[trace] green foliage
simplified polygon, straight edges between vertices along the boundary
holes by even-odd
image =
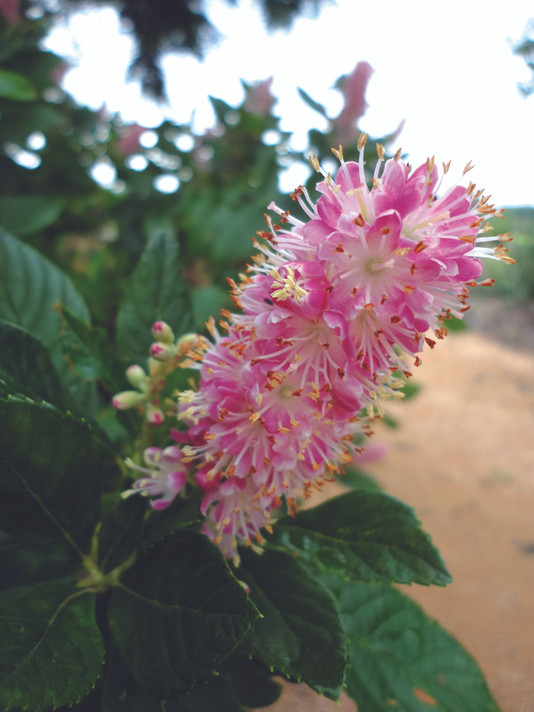
[[[92,534],[100,515],[100,492],[117,484],[117,474],[114,452],[88,424],[68,414],[62,413],[46,403],[38,404],[29,400],[9,397],[0,399],[0,463],[2,468],[0,528],[41,550],[54,545],[65,545],[82,558],[89,545]]]
[[[20,237],[37,232],[51,225],[58,219],[64,208],[64,201],[60,198],[53,198],[37,195],[35,196],[12,196],[0,199],[0,223],[6,231]]]
[[[89,315],[86,305],[75,289],[70,279],[54,265],[32,248],[24,244],[4,231],[0,229],[0,318],[22,327],[41,339],[48,347],[56,342],[61,326],[60,316],[57,309],[57,305],[64,305],[81,318],[87,319]]]
[[[510,246],[510,255],[517,261],[512,270],[507,270],[504,263],[492,260],[487,269],[488,276],[492,277],[497,281],[491,291],[512,301],[517,302],[526,301],[534,297],[534,208],[528,207],[520,208],[507,208],[504,214],[504,219],[497,224],[493,225],[494,231],[501,233],[510,233],[513,237],[513,241]],[[474,297],[491,296],[487,292],[481,294],[475,293]]]
[[[359,489],[339,496],[309,510],[302,511],[293,518],[287,517],[279,521],[275,529],[273,543],[298,557],[300,561],[312,566],[317,572],[335,571],[342,575],[362,581],[393,581],[399,583],[417,583],[427,585],[446,585],[451,579],[436,548],[432,544],[430,538],[422,529],[411,508],[399,501],[383,493]]]
[[[2,613],[0,620],[0,636],[2,640],[2,649],[0,657],[0,702],[6,711],[16,708],[30,709],[34,712],[41,712],[77,702],[87,694],[99,676],[104,659],[104,644],[95,619],[95,595],[87,590],[77,590],[72,580],[62,579],[23,588],[12,588],[0,593],[0,606]]]
[[[389,712],[393,709],[403,712],[428,712],[431,708],[444,712],[498,712],[498,708],[475,661],[455,639],[427,616],[417,604],[392,587],[331,578],[326,581],[335,593],[341,610],[349,642],[349,662],[346,679],[347,692],[356,701],[361,712]]]
[[[113,590],[108,616],[111,633],[126,665],[141,690],[150,694],[166,697],[174,693],[187,692],[195,683],[211,678],[218,665],[230,654],[249,629],[258,612],[237,580],[232,576],[220,551],[203,535],[190,530],[178,534],[158,545],[142,558],[123,576],[121,585]]]
[[[35,89],[23,75],[0,68],[0,97],[21,101],[29,101],[37,98],[37,93]]]
[[[345,638],[336,607],[330,594],[289,555],[283,552],[267,551],[259,556],[245,549],[242,553],[242,566],[236,573],[250,588],[250,595],[262,616],[251,631],[244,644],[244,648],[270,668],[296,680],[305,682],[318,692],[332,699],[338,699],[342,688],[346,661]]]
[[[27,331],[6,321],[0,320],[0,351],[2,358],[0,365],[0,379],[4,382],[5,392],[26,396],[34,400],[44,400],[63,409],[68,407],[69,399],[63,388],[55,366],[52,360],[50,352],[39,338],[35,337]]]
[[[128,282],[117,320],[117,342],[120,353],[131,363],[145,363],[151,341],[151,329],[154,322],[158,320],[166,321],[177,334],[188,332],[192,328],[190,296],[181,275],[178,257],[178,247],[174,237],[165,232],[154,233],[145,250],[137,267]]]

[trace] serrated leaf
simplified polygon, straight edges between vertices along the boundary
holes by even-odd
[[[18,101],[29,101],[37,99],[37,93],[34,87],[26,77],[20,74],[4,69],[0,69],[0,97]]]
[[[76,315],[84,319],[89,319],[87,306],[67,276],[58,268],[32,248],[0,229],[0,318],[20,326],[38,337],[48,346],[54,343],[60,331],[61,325],[60,315],[55,308],[58,303],[67,307]]]
[[[0,199],[0,223],[5,230],[18,236],[25,236],[36,232],[55,222],[62,212],[65,203],[62,198],[38,195],[26,196],[12,196]]]
[[[63,579],[26,587],[9,589],[0,593],[0,638],[2,642],[0,657],[0,701],[5,710],[22,707],[36,712],[40,712],[76,702],[86,695],[98,677],[104,660],[104,645],[94,616],[95,594],[87,590],[79,591],[72,580]]]
[[[153,340],[151,329],[154,321],[163,320],[169,324],[177,336],[189,330],[192,324],[192,314],[190,298],[186,283],[181,274],[176,240],[166,232],[155,232],[149,240],[138,265],[128,281],[124,298],[119,310],[117,322],[117,341],[120,354],[130,362],[144,364],[148,355],[149,346]]]
[[[430,538],[422,529],[412,509],[400,501],[381,492],[359,490],[338,496],[312,509],[302,511],[294,518],[287,517],[277,523],[270,541],[299,556],[300,561],[310,565],[319,571],[338,570],[348,577],[365,581],[373,581],[445,585],[451,581],[451,577]]]
[[[68,546],[74,555],[82,556],[89,546],[92,534],[100,513],[100,493],[111,485],[119,473],[112,450],[96,436],[90,425],[68,414],[61,413],[51,406],[14,398],[0,399],[0,466],[2,470],[0,485],[0,527],[41,550],[59,545]]]
[[[68,399],[64,391],[49,351],[45,346],[42,341],[20,327],[0,319],[0,377],[6,385],[6,390],[26,396],[36,400],[44,399],[62,409],[68,408]]]
[[[242,587],[231,573],[220,551],[206,536],[187,529],[160,543],[139,559],[125,574],[120,585],[113,590],[109,611],[110,630],[123,660],[141,691],[164,698],[174,694],[186,692],[197,682],[211,678],[218,666],[232,651],[248,630],[257,613]]]
[[[349,642],[350,665],[347,670],[346,681],[347,692],[356,702],[362,712],[452,712],[500,712],[474,659],[461,645],[435,621],[429,618],[419,606],[394,588],[388,586],[329,580],[337,595],[342,612]]]
[[[318,692],[332,699],[338,699],[341,692],[346,661],[345,639],[336,607],[328,591],[308,574],[293,557],[281,552],[267,550],[260,556],[249,550],[243,550],[241,564],[236,573],[250,588],[250,595],[263,617],[255,623],[244,644],[244,648],[271,668],[275,668],[285,675],[304,682]]]

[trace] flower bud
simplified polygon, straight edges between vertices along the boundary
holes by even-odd
[[[140,366],[136,365],[131,365],[126,371],[126,376],[129,382],[135,387],[139,389],[142,389],[146,382],[147,376],[144,370]]]
[[[137,391],[124,391],[114,396],[112,402],[114,407],[119,410],[124,410],[132,408],[137,406],[143,396]]]
[[[164,419],[164,415],[162,410],[158,407],[151,405],[146,408],[145,417],[148,423],[152,425],[160,425]]]
[[[174,339],[174,335],[172,330],[169,325],[162,321],[156,321],[152,328],[152,332],[154,337],[156,341],[162,343],[169,344],[173,343]]]
[[[167,361],[173,358],[176,354],[176,347],[173,345],[163,343],[155,342],[150,347],[150,356],[159,361]]]

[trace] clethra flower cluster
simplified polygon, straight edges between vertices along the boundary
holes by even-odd
[[[319,487],[360,451],[358,444],[371,432],[372,421],[381,415],[381,400],[400,397],[404,378],[411,375],[407,359],[417,366],[425,343],[431,348],[446,335],[446,319],[463,316],[470,287],[492,284],[492,280],[480,280],[483,256],[511,261],[503,244],[509,237],[488,238],[486,218],[500,214],[473,184],[452,186],[439,198],[441,178],[432,159],[413,171],[398,155],[384,163],[384,149],[378,145],[379,161],[369,186],[364,175],[365,134],[359,139],[359,163],[344,161],[341,149],[333,151],[341,164],[335,178],[323,172],[315,156],[310,162],[323,178],[316,186],[321,197],[314,203],[302,186],[293,195],[307,218],[302,222],[273,204],[268,207],[279,215],[279,226],[266,217],[268,230],[259,234],[258,255],[238,284],[230,281],[236,313],[224,312],[219,325],[207,324],[213,340],[188,338],[189,353],[179,365],[200,370],[199,389],[178,394],[177,415],[187,429],[170,431],[176,444],[161,454],[147,453],[147,464],[156,459],[156,469],[143,469],[144,475],[133,487],[153,498],[153,507],[163,508],[188,480],[203,491],[203,531],[215,541],[228,558],[235,556],[239,543],[262,542],[262,529],[269,533],[275,512],[284,501],[292,513],[296,507],[295,500]],[[485,246],[486,241],[500,239],[497,248]],[[168,357],[177,360],[176,346]],[[449,171],[449,165],[443,165],[442,177]]]

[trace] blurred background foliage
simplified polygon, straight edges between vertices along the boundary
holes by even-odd
[[[291,135],[280,130],[269,80],[244,86],[245,98],[240,106],[231,106],[216,98],[211,99],[216,118],[214,125],[200,136],[190,126],[164,122],[156,129],[124,124],[120,117],[79,107],[60,87],[65,61],[42,48],[41,43],[56,15],[79,5],[78,0],[44,0],[26,5],[15,0],[0,0],[0,227],[31,244],[69,274],[89,305],[94,324],[112,333],[124,285],[151,235],[164,233],[177,237],[183,278],[191,291],[193,310],[192,328],[201,331],[206,318],[228,304],[226,279],[240,272],[253,250],[252,238],[265,227],[261,216],[272,199],[284,209],[293,207],[290,197],[279,194],[279,172],[295,165],[308,169],[308,188],[317,178],[309,166],[308,155],[316,153],[328,170],[336,170],[330,147],[345,145],[347,156],[359,137],[358,121],[366,110],[365,92],[372,68],[361,61],[350,75],[339,78],[337,86],[345,101],[339,115],[329,117],[324,107],[300,89],[300,98],[328,123],[326,132],[309,126],[307,146],[299,152],[291,148]],[[132,69],[141,67],[146,88],[156,94],[165,92],[160,78],[150,87],[160,53],[178,47],[200,54],[209,43],[210,26],[202,12],[202,5],[190,2],[136,0],[115,5],[130,22],[141,52]],[[533,209],[508,210],[505,229],[514,234],[520,273],[493,268],[503,294],[525,300],[534,294],[532,231]],[[286,23],[304,9],[316,10],[320,3],[297,0],[258,0],[269,24]],[[376,156],[375,139],[366,148],[366,165],[371,174]],[[376,139],[394,151],[396,134]],[[38,6],[39,12],[23,13]]]
[[[226,277],[238,274],[253,251],[252,238],[265,227],[262,217],[272,199],[285,209],[291,207],[291,199],[278,191],[279,171],[295,163],[307,168],[311,184],[318,178],[309,167],[308,155],[330,156],[332,169],[335,164],[330,150],[331,146],[355,144],[359,135],[357,122],[366,109],[364,93],[372,68],[361,62],[350,76],[341,78],[338,85],[346,104],[338,116],[329,118],[327,133],[309,127],[309,146],[298,153],[289,147],[290,135],[280,131],[269,80],[245,87],[243,104],[233,107],[216,98],[211,98],[217,122],[201,136],[194,133],[191,126],[163,122],[156,130],[123,123],[120,118],[78,106],[58,85],[65,67],[62,59],[39,47],[52,19],[47,13],[38,19],[23,18],[18,11],[11,16],[3,8],[0,30],[0,227],[29,243],[70,274],[88,303],[95,324],[112,330],[123,286],[149,238],[156,233],[172,234],[178,239],[183,276],[192,292],[195,329],[202,330],[206,318],[228,304]],[[326,110],[302,91],[302,99],[326,118]],[[377,154],[372,140],[366,153],[371,171]]]

